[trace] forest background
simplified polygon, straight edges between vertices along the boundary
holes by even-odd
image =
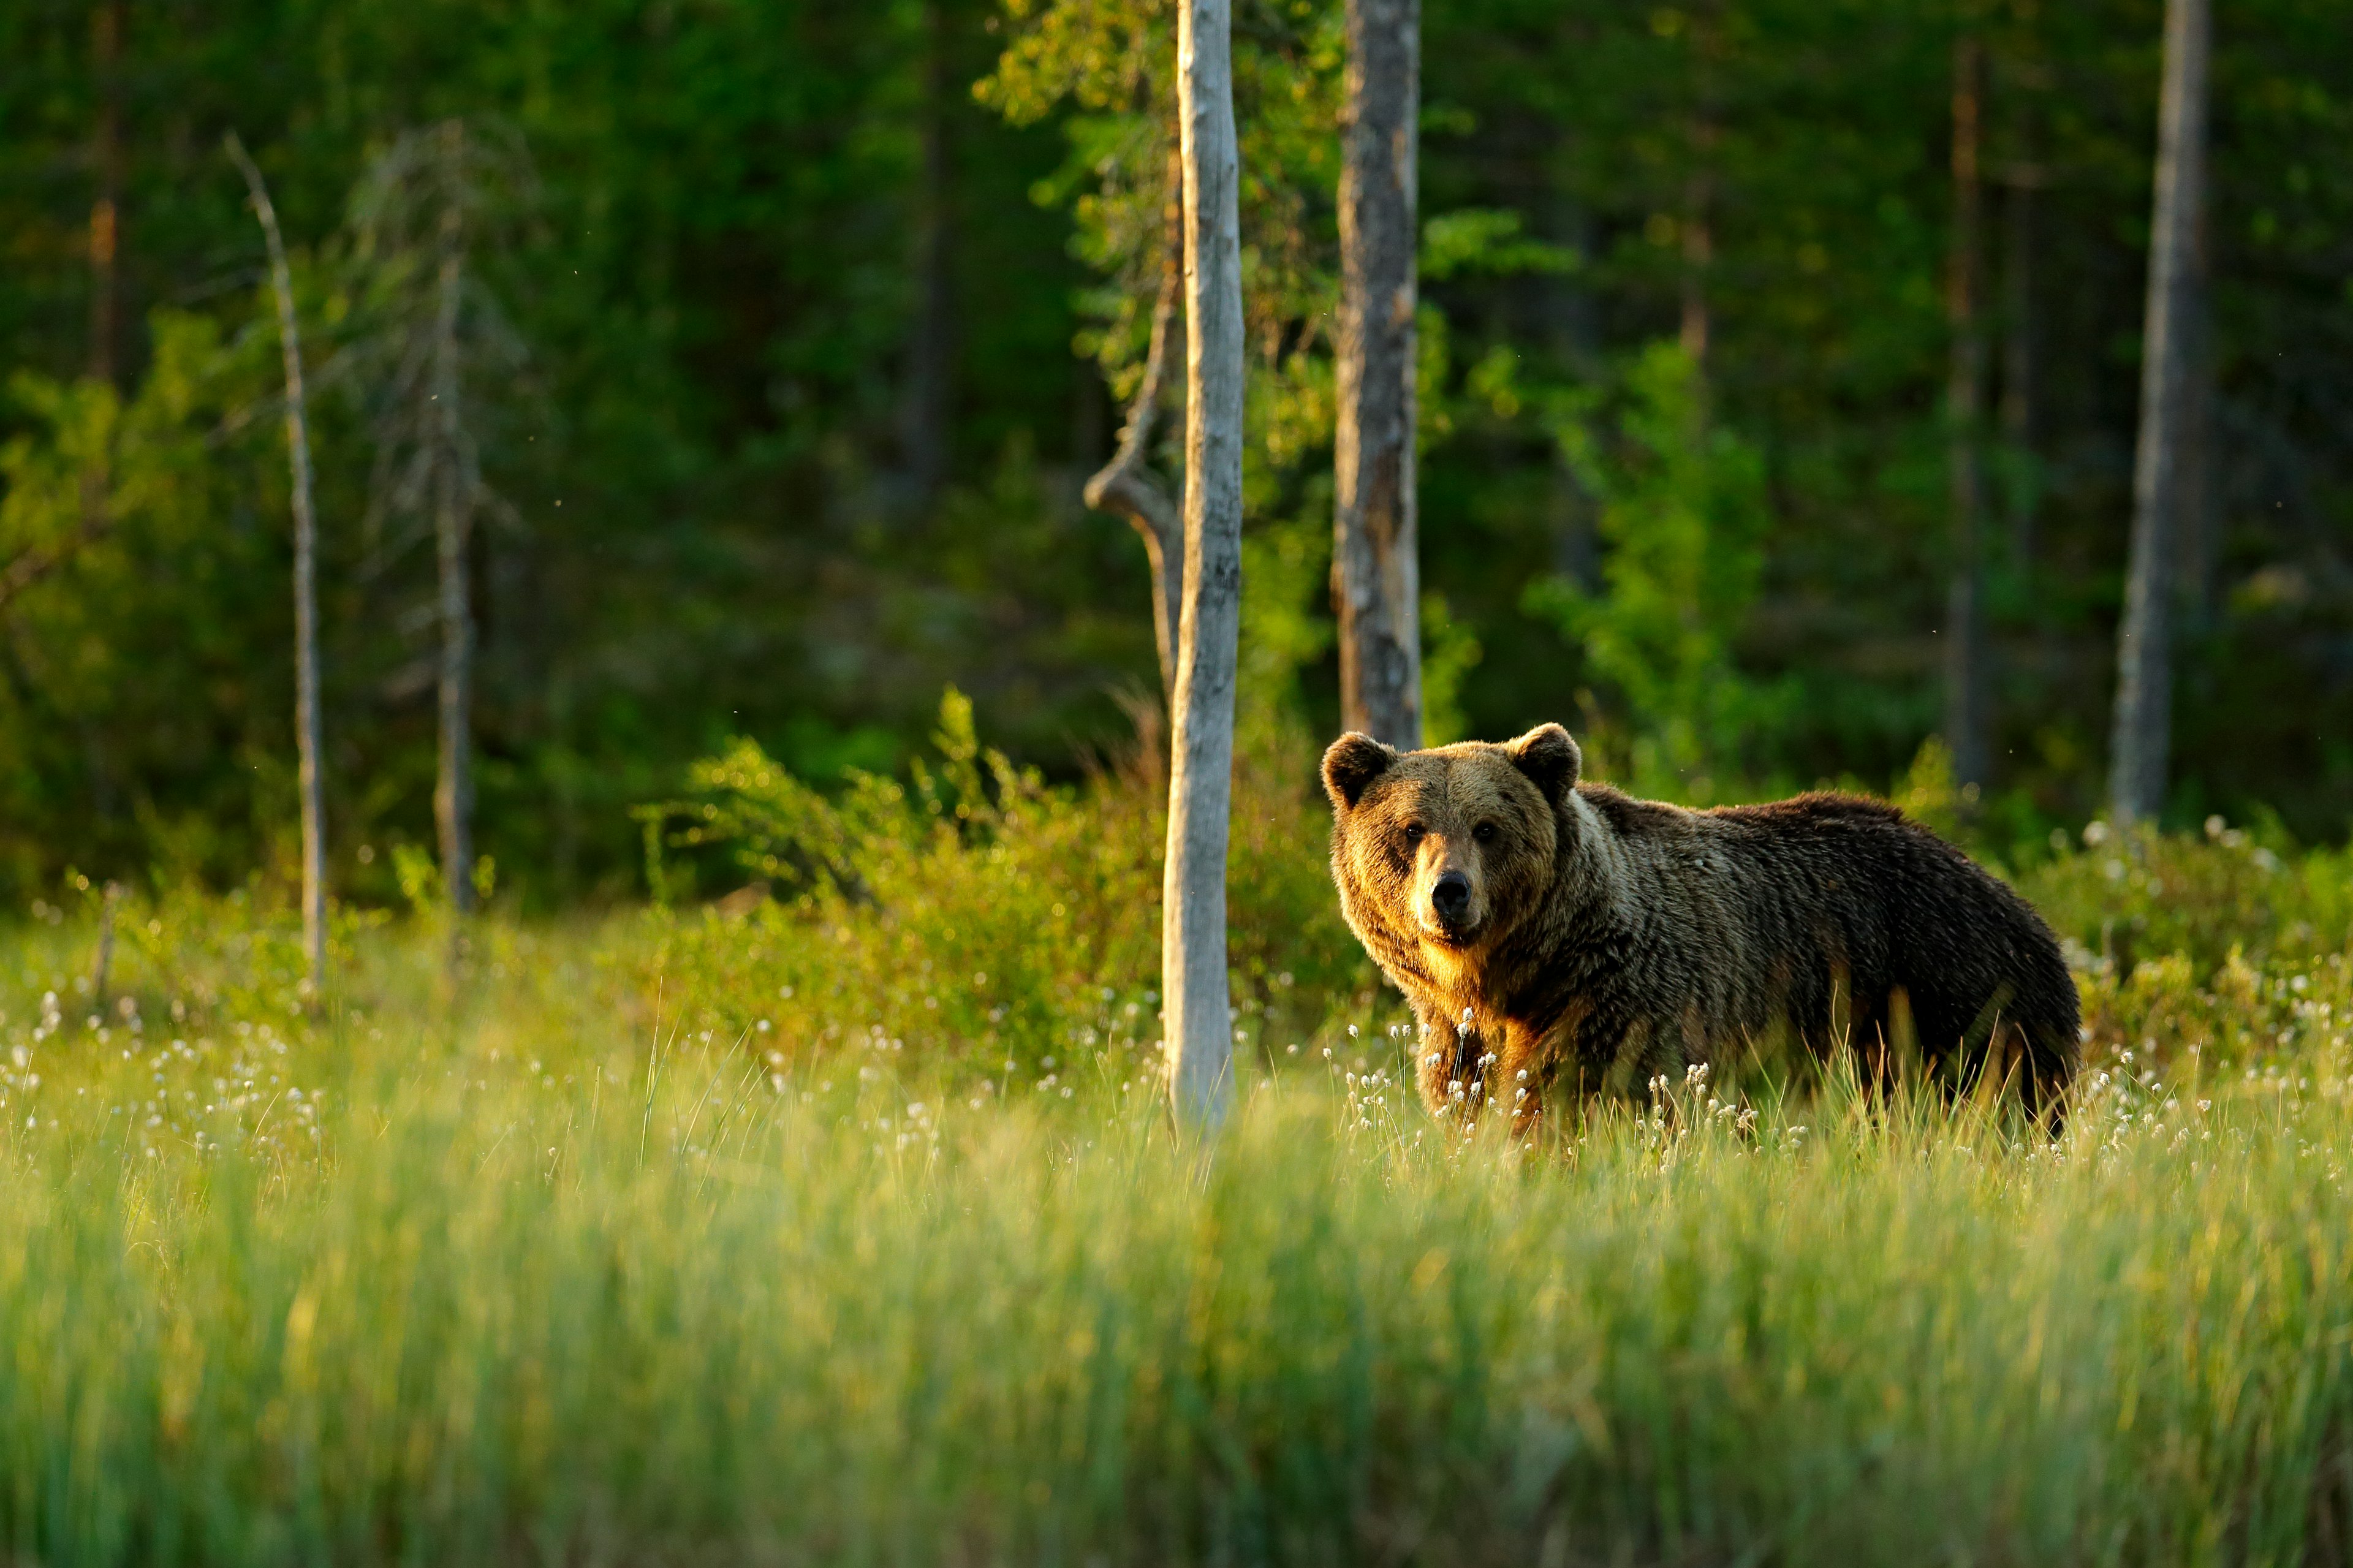
[[[512,155],[475,257],[470,402],[488,503],[473,535],[480,848],[533,908],[644,889],[638,805],[676,793],[689,763],[748,734],[805,778],[901,763],[957,684],[990,741],[1065,777],[1125,744],[1156,689],[1149,579],[1134,533],[1078,499],[1113,443],[1141,354],[1159,250],[1171,16],[1141,1],[534,5],[23,0],[0,10],[0,880],[12,894],[150,869],[223,884],[296,859],[287,480],[261,239],[221,137],[237,132],[272,184],[313,355],[332,884],[360,899],[395,896],[396,847],[433,842],[434,552],[387,502],[363,353],[384,303],[361,216],[369,174],[406,132],[458,117]],[[2156,0],[1644,4],[1428,0],[1424,15],[1421,544],[1431,738],[1500,735],[1565,719],[1618,780],[1700,801],[1837,780],[1888,788],[1938,726],[1947,574],[1956,40],[1982,40],[1992,769],[1978,831],[2013,859],[2098,809],[2128,519],[2161,23]],[[2217,16],[2202,410],[2185,517],[2171,820],[2268,813],[2307,840],[2342,836],[2353,783],[2353,36],[2316,0],[2240,0]],[[1236,6],[1252,363],[1244,704],[1322,735],[1337,722],[1327,591],[1339,8],[1321,0]]]

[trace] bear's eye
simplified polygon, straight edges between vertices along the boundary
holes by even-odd
[[[1418,823],[1407,824],[1404,829],[1404,837],[1409,846],[1418,845],[1425,835],[1425,827]]]
[[[1482,844],[1491,843],[1496,837],[1498,830],[1493,823],[1483,822],[1477,825],[1473,830],[1474,840]]]

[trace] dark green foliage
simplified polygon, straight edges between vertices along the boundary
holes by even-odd
[[[364,324],[348,203],[367,162],[406,131],[452,114],[512,132],[539,174],[533,220],[480,265],[529,356],[481,460],[514,514],[479,533],[480,837],[508,889],[534,902],[636,889],[641,859],[628,805],[674,794],[687,763],[744,733],[808,778],[900,758],[954,680],[1015,757],[1063,778],[1128,729],[1114,693],[1154,679],[1145,567],[1126,527],[1078,507],[1077,482],[1109,452],[1164,196],[1169,8],[1147,0],[517,4],[141,5],[127,7],[121,70],[121,385],[87,390],[96,80],[90,6],[73,0],[0,6],[0,310],[1,573],[84,529],[84,493],[111,496],[101,537],[0,604],[0,885],[48,889],[64,863],[121,876],[161,863],[223,882],[291,862],[291,709],[285,508],[256,231],[217,143],[234,127],[257,152],[287,226],[315,362],[333,884],[362,900],[395,897],[391,847],[428,837],[432,726],[422,561],[387,559],[363,525],[371,447],[338,359]],[[1427,5],[1424,552],[1455,725],[1491,736],[1553,718],[1610,735],[1643,785],[1704,795],[1899,773],[1934,723],[1941,591],[1949,4],[1722,0],[1683,6],[1432,0]],[[2180,685],[2176,811],[2187,820],[2271,802],[2304,838],[2341,834],[2353,778],[2352,449],[2341,369],[2353,353],[2353,175],[2327,154],[2353,128],[2353,45],[2325,5],[2253,0],[2219,19],[2212,255],[2219,433]],[[2033,839],[2097,800],[2130,455],[2159,26],[2157,0],[1986,4],[1995,361],[2003,363],[2010,204],[2031,186],[2032,417],[1996,452],[1997,837]],[[1327,726],[1333,678],[1323,620],[1338,7],[1321,0],[1238,6],[1253,356],[1252,562],[1281,578],[1252,624],[1281,645],[1245,662],[1263,704]],[[1693,450],[1750,455],[1693,491],[1620,416],[1697,302],[1708,327]],[[927,212],[945,226],[946,485],[928,498],[911,475],[904,425],[924,286],[915,234]],[[1641,520],[1678,514],[1754,544],[1690,598]],[[1646,677],[1639,669],[1662,624],[1700,626],[1706,646]],[[925,184],[924,126],[938,125],[942,184]]]

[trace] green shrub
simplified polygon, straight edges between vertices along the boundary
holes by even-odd
[[[687,1027],[749,1041],[781,1062],[850,1047],[997,1077],[1086,1051],[1156,1049],[1162,786],[1147,764],[1101,773],[1079,788],[1056,788],[977,743],[968,702],[952,689],[943,704],[936,767],[916,762],[907,783],[852,770],[833,796],[794,778],[747,739],[694,769],[692,797],[651,813],[660,850],[719,850],[750,883],[742,893],[692,909],[657,909],[618,938],[615,959],[647,991],[659,984]],[[1367,991],[1370,969],[1339,920],[1323,858],[1324,807],[1301,783],[1246,756],[1238,773],[1229,900],[1237,1005],[1244,1046],[1265,1046],[1268,1033],[1313,1031],[1341,1000]]]
[[[2053,830],[2051,856],[2027,869],[2018,884],[2063,937],[2080,948],[2079,966],[2092,973],[2127,976],[2141,959],[2183,954],[2201,977],[2224,966],[2236,951],[2258,964],[2342,952],[2353,942],[2353,850],[2326,848],[2300,851],[2274,828],[2255,832],[2229,827],[2217,816],[2199,834],[2165,835],[2143,826],[2127,833],[2095,821],[2078,838]]]

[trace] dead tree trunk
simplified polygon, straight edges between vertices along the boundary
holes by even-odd
[[[302,910],[310,988],[317,995],[325,980],[325,880],[320,691],[312,472],[307,431],[307,405],[296,308],[281,232],[262,176],[234,132],[227,139],[227,152],[244,176],[266,241],[281,341],[294,531],[296,723],[302,860]]]
[[[439,756],[434,800],[447,897],[459,924],[474,908],[470,727],[473,636],[469,580],[472,487],[459,407],[459,330],[464,261],[462,214],[453,205],[443,216],[434,343],[433,394],[440,450],[434,467],[438,621],[441,637],[438,679]],[[453,120],[447,128],[450,164],[458,167],[462,127]],[[452,963],[461,950],[462,934],[452,931]]]
[[[2189,340],[2200,306],[2194,255],[2204,197],[2208,64],[2211,27],[2208,0],[2168,0],[2163,79],[2148,275],[2129,574],[2118,641],[2118,672],[2112,744],[2110,789],[2112,811],[2121,825],[2154,817],[2162,806],[2167,783],[2171,689],[2170,650],[2175,574],[2174,529],[2180,507],[2180,457],[2189,408]]]
[[[1347,0],[1345,24],[1348,45],[1338,215],[1342,278],[1337,341],[1334,574],[1343,726],[1403,750],[1421,745],[1416,461],[1417,154],[1419,100],[1419,0]]]
[[[1173,1104],[1181,1126],[1210,1131],[1222,1122],[1233,1095],[1225,899],[1240,608],[1244,338],[1239,229],[1239,156],[1232,99],[1229,0],[1182,0],[1177,52],[1187,289],[1187,371],[1183,600],[1177,647],[1163,910],[1163,999]]]
[[[1181,169],[1172,164],[1164,255],[1145,360],[1117,449],[1110,462],[1087,480],[1082,492],[1086,506],[1125,516],[1143,542],[1150,566],[1155,637],[1164,704],[1174,705],[1183,586],[1184,526],[1177,501],[1171,499],[1149,468],[1150,447],[1164,391],[1169,341],[1182,296],[1184,241]]]
[[[1989,761],[1989,711],[1984,605],[1984,490],[1981,443],[1985,420],[1987,356],[1983,321],[1981,131],[1983,51],[1978,37],[1965,35],[1955,44],[1951,164],[1954,197],[1947,296],[1950,355],[1947,400],[1948,479],[1952,552],[1945,632],[1946,740],[1952,752],[1955,778],[1964,788],[1987,783]]]

